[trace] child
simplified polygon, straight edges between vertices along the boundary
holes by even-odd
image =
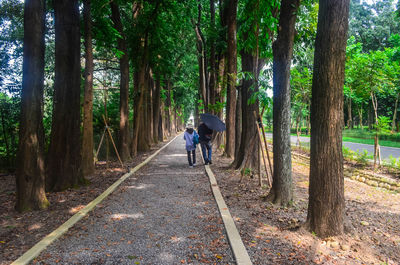
[[[190,168],[193,168],[193,166],[196,166],[196,145],[198,142],[198,136],[196,132],[193,128],[193,126],[189,124],[189,126],[188,124],[186,130],[184,133],[184,140],[186,140],[186,147],[189,165]],[[193,160],[192,158],[193,156]]]

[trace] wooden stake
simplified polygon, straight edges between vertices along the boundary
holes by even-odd
[[[257,121],[259,117],[257,117],[257,115],[255,111],[254,110],[254,115],[256,118],[256,125],[258,134],[258,137],[260,144],[262,155],[263,160],[266,173],[266,174],[268,185],[271,189],[272,185],[272,183],[271,179],[272,178],[272,174],[271,173],[271,178],[270,177],[268,173],[267,165],[264,152],[263,149],[263,144],[261,135],[261,131],[260,127],[262,127],[262,124],[261,124]],[[265,146],[265,149],[267,149],[267,146]],[[268,153],[268,150],[267,151]]]
[[[104,115],[102,115],[104,122],[106,126],[106,128],[112,143],[117,156],[119,161],[121,164],[122,168],[124,168],[123,162],[122,161],[120,157],[117,149],[113,139],[112,136],[111,131],[110,131],[106,120]]]
[[[97,159],[95,160],[98,160],[98,156],[100,149],[102,145],[103,140],[106,132],[106,128],[105,127],[99,144],[96,154],[95,158]]]
[[[266,140],[265,133],[262,121],[262,116],[258,115],[260,116],[258,116],[261,123],[261,124],[260,128],[261,127],[264,143],[267,154],[267,157],[270,169],[271,176],[272,178],[273,174],[272,166],[269,154],[267,141]]]

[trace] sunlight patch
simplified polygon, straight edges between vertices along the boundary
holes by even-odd
[[[85,205],[78,205],[78,206],[71,208],[69,211],[70,214],[74,214],[76,213],[85,207]]]
[[[139,184],[141,185],[133,186],[135,185],[131,186],[127,186],[127,188],[132,189],[141,190],[154,187],[156,186],[153,184]]]
[[[184,154],[169,154],[171,155],[166,155],[166,157],[185,157],[188,155]]]
[[[135,213],[137,214],[115,214],[111,215],[110,219],[113,220],[121,220],[129,218],[133,219],[137,219],[145,217],[144,216],[144,215],[140,213]]]
[[[40,229],[42,226],[43,225],[39,223],[35,223],[37,224],[34,224],[28,227],[28,231],[37,230],[35,229]]]
[[[175,259],[174,255],[171,254],[166,252],[164,252],[160,254],[160,259],[167,262],[172,263]]]

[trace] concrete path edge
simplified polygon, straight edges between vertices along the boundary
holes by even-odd
[[[224,200],[221,192],[218,185],[215,177],[209,165],[205,165],[205,169],[206,173],[209,178],[210,183],[214,197],[216,202],[222,219],[225,227],[229,242],[237,264],[240,265],[250,265],[252,264],[251,260],[238,231],[228,208]]]
[[[166,144],[151,155],[145,160],[141,163],[136,166],[127,173],[123,175],[120,179],[115,182],[106,190],[69,219],[55,230],[49,234],[31,248],[20,257],[10,265],[20,265],[27,264],[35,258],[54,241],[66,232],[74,225],[80,220],[84,217],[97,205],[106,198],[124,181],[149,162],[160,152],[176,139],[180,134],[179,134]]]

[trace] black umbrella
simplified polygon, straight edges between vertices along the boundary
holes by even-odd
[[[205,123],[207,127],[213,130],[218,131],[225,131],[226,129],[225,123],[220,120],[219,117],[216,116],[211,114],[205,113],[204,114],[200,114],[200,116],[201,120]]]

